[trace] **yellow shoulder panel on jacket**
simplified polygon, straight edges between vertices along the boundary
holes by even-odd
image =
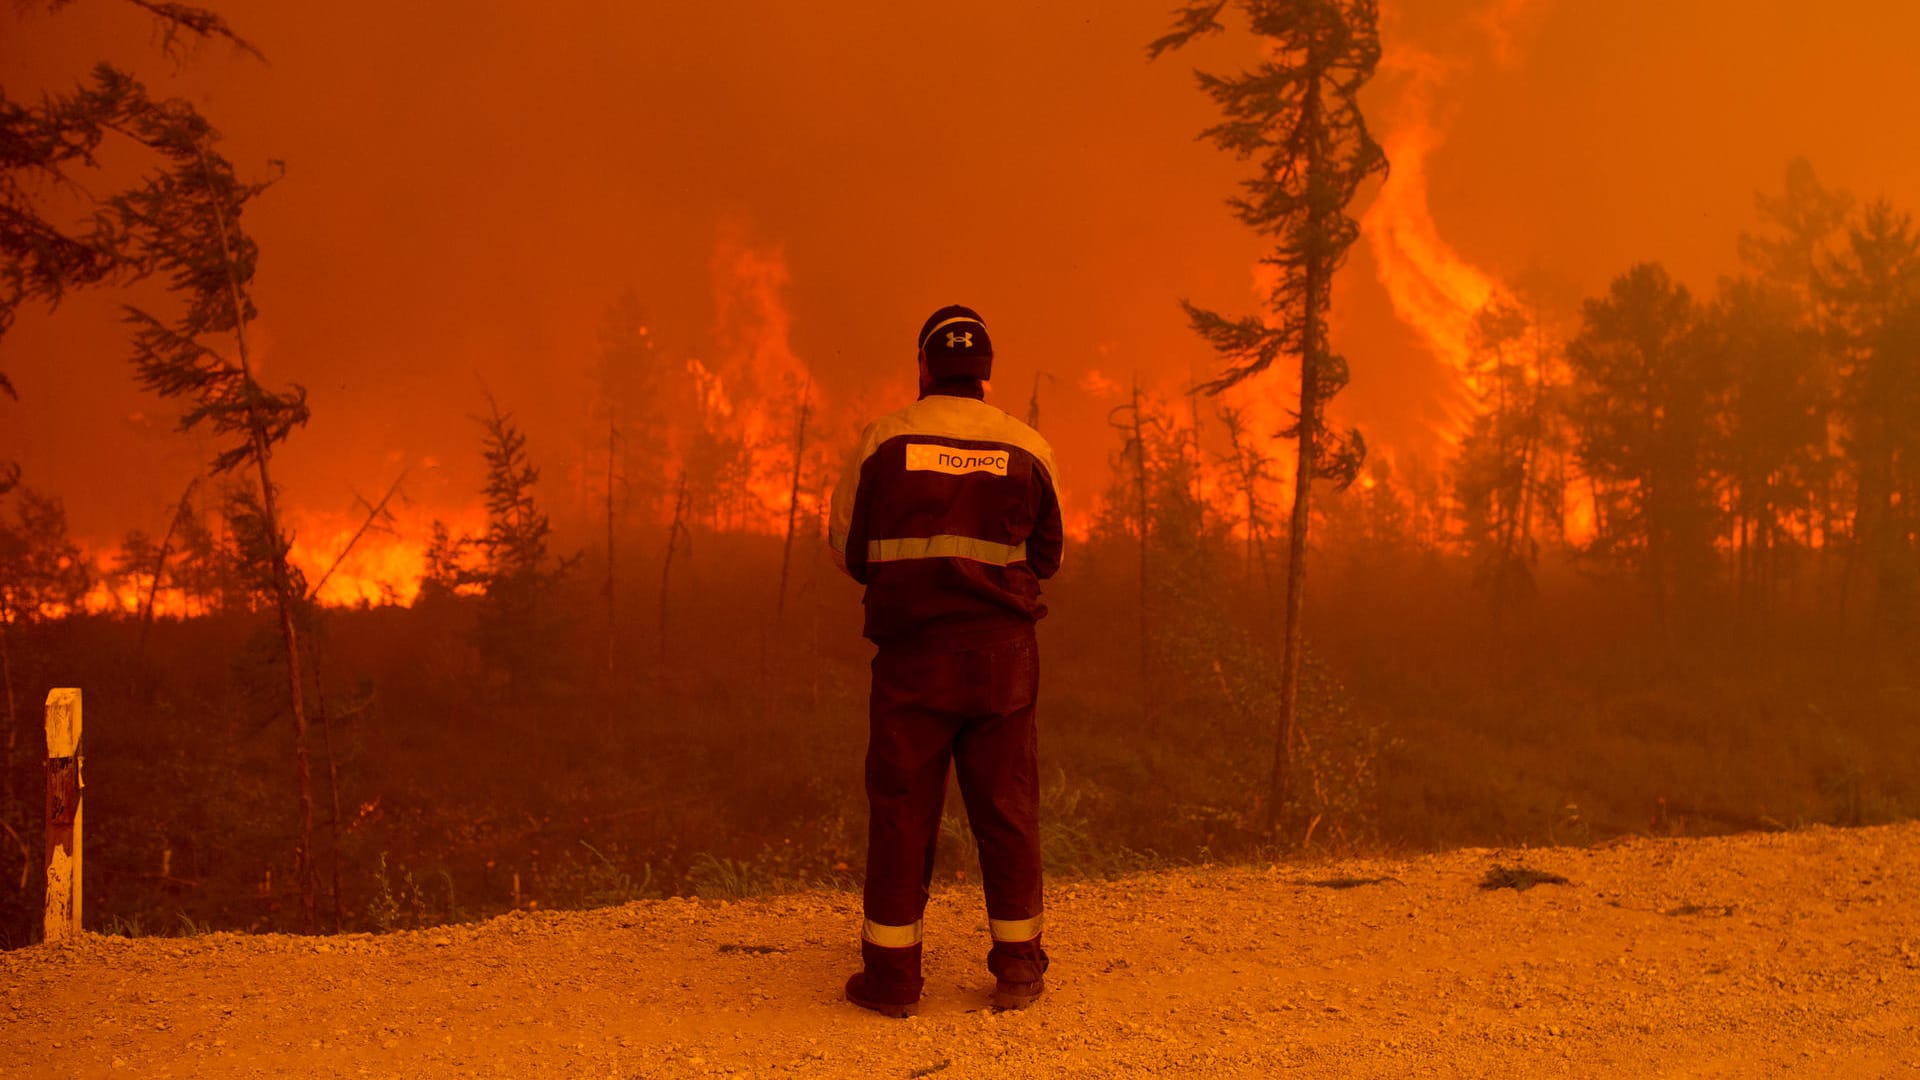
[[[1041,463],[1051,485],[1058,482],[1051,446],[1035,430],[994,406],[973,398],[932,395],[882,419],[882,426],[893,420],[899,424],[874,443],[898,435],[920,434],[1003,443],[1024,450]]]

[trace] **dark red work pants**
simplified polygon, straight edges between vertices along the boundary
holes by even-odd
[[[920,993],[920,928],[932,875],[950,764],[955,769],[978,850],[993,944],[987,966],[1000,979],[1019,983],[1039,979],[1047,963],[1040,941],[1042,898],[1035,701],[1038,681],[1037,645],[1031,625],[981,639],[881,647],[873,661],[869,743],[865,775],[870,808],[863,950],[870,985],[893,1000],[914,1000]]]

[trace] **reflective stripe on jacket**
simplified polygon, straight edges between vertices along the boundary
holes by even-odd
[[[1063,532],[1051,449],[1036,431],[997,408],[971,397],[931,394],[868,425],[833,494],[828,542],[851,576],[867,586],[865,635],[878,643],[1034,621],[1045,615],[1037,581],[1054,575],[1061,562]]]

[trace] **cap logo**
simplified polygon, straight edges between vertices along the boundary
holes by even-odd
[[[939,332],[955,324],[965,324],[980,327],[983,333],[986,329],[985,324],[976,317],[964,316],[956,316],[944,320],[927,330],[920,340],[920,348],[923,352]],[[946,336],[946,347],[951,348],[962,347],[973,348],[973,332],[969,331],[949,331]]]

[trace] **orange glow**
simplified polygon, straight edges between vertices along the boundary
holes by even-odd
[[[1398,318],[1419,334],[1429,349],[1463,377],[1471,354],[1470,329],[1474,315],[1493,299],[1510,293],[1493,275],[1463,258],[1440,233],[1429,206],[1427,160],[1444,143],[1447,130],[1438,110],[1448,81],[1462,66],[1392,36],[1395,11],[1383,11],[1385,48],[1379,73],[1400,86],[1399,97],[1379,114],[1377,136],[1391,163],[1391,171],[1361,222],[1382,285]],[[1499,0],[1475,16],[1498,63],[1512,64],[1515,50],[1507,25],[1529,5],[1529,0]],[[1440,434],[1450,442],[1457,441],[1465,422],[1456,407],[1451,426]]]
[[[233,15],[270,65],[209,50],[177,63],[152,49],[150,20],[131,4],[0,13],[0,67],[20,101],[69,88],[97,60],[126,65],[158,92],[196,100],[225,135],[221,147],[249,178],[285,159],[290,173],[247,211],[260,251],[252,356],[266,383],[308,386],[314,415],[274,467],[290,509],[348,507],[351,490],[393,475],[393,461],[445,463],[397,535],[371,534],[322,594],[329,604],[411,597],[431,517],[477,530],[482,387],[522,423],[545,478],[538,494],[571,547],[595,542],[606,438],[591,425],[599,328],[609,302],[630,291],[643,305],[673,398],[654,475],[621,522],[634,534],[672,511],[672,485],[700,428],[744,449],[722,515],[696,525],[778,535],[787,524],[795,398],[810,385],[809,457],[796,520],[816,526],[829,469],[861,422],[911,397],[910,330],[939,303],[965,300],[987,314],[1002,354],[995,403],[1018,416],[1037,377],[1072,522],[1094,520],[1115,445],[1106,415],[1137,374],[1183,422],[1188,364],[1213,365],[1173,301],[1245,314],[1247,266],[1264,244],[1221,208],[1247,166],[1194,136],[1219,118],[1189,68],[1229,71],[1258,56],[1256,40],[1236,30],[1190,56],[1145,63],[1140,47],[1166,27],[1164,7],[975,5],[958,25],[933,7],[855,28],[804,6],[761,5],[745,38],[700,5],[601,5],[571,21],[528,18],[524,6],[484,3],[463,9],[460,48],[445,48],[444,18],[421,10],[372,39],[351,29],[389,19],[386,7],[348,2],[318,22],[266,4]],[[1916,143],[1875,136],[1912,128],[1920,97],[1903,50],[1920,14],[1895,4],[1868,20],[1802,18],[1714,0],[1652,15],[1636,6],[1521,0],[1384,0],[1381,67],[1360,98],[1393,172],[1355,208],[1366,238],[1336,285],[1335,343],[1355,369],[1329,420],[1362,427],[1374,452],[1434,457],[1457,432],[1470,318],[1526,266],[1588,293],[1633,261],[1659,259],[1699,292],[1739,266],[1734,236],[1753,225],[1752,197],[1794,153],[1811,156],[1830,185],[1920,202]],[[4,345],[21,401],[0,403],[0,457],[21,462],[29,485],[65,496],[73,531],[104,552],[131,527],[161,532],[163,502],[206,466],[206,437],[173,432],[178,411],[125,377],[120,303],[158,295],[79,291],[55,313],[25,309]],[[1268,509],[1284,514],[1291,479],[1292,365],[1284,362],[1237,402],[1272,455]],[[302,570],[317,580],[357,521],[348,511],[290,515]],[[1218,429],[1208,400],[1204,496],[1225,507]],[[136,610],[140,588],[100,586],[89,606]],[[1005,77],[979,78],[980,50],[991,49]],[[161,612],[185,611],[185,600],[163,588]],[[487,118],[422,126],[421,114]],[[921,49],[953,32],[969,48]],[[965,130],[965,147],[927,136]]]
[[[486,527],[484,508],[477,505],[450,513],[444,510],[430,513],[418,508],[390,507],[391,522],[369,528],[348,552],[347,546],[366,518],[365,511],[324,513],[297,510],[287,525],[295,538],[289,558],[304,575],[310,589],[318,587],[317,600],[328,607],[413,603],[426,571],[426,553],[432,540],[432,520],[439,517],[452,537],[481,535]]]
[[[1467,366],[1469,334],[1475,312],[1501,293],[1501,283],[1459,255],[1441,235],[1427,206],[1427,157],[1445,137],[1434,119],[1434,95],[1444,80],[1446,69],[1438,60],[1410,48],[1389,49],[1379,67],[1404,74],[1408,85],[1379,138],[1393,169],[1360,222],[1395,314],[1423,337],[1432,352],[1463,372]]]
[[[785,531],[793,482],[793,453],[798,411],[804,394],[811,417],[809,442],[819,444],[822,401],[816,378],[792,348],[786,293],[791,277],[781,246],[751,246],[737,227],[723,232],[712,259],[714,303],[718,321],[719,359],[712,369],[698,359],[687,362],[702,415],[677,423],[673,441],[683,459],[695,424],[703,424],[708,433],[738,442],[747,460],[744,488],[751,497],[731,528],[774,536]],[[797,523],[819,516],[819,493],[807,490],[804,476],[797,500]]]

